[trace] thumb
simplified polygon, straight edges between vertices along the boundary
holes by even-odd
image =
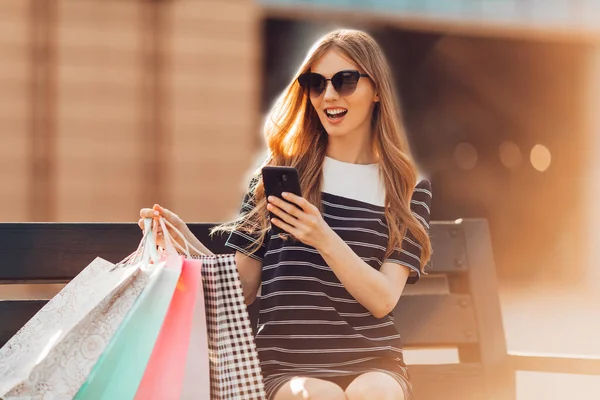
[[[153,208],[154,210],[159,212],[162,217],[167,219],[169,222],[173,223],[175,222],[171,220],[174,218],[174,214],[169,210],[157,204],[155,204]]]
[[[158,211],[161,216],[166,217],[166,210],[161,206],[157,204],[156,203],[153,207],[154,212],[155,211]]]

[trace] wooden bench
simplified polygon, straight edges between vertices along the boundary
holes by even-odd
[[[514,369],[556,372],[593,373],[600,374],[600,362],[596,360],[581,360],[540,357],[509,356],[507,352],[488,226],[485,220],[466,220],[454,222],[433,222],[431,231],[434,248],[434,253],[429,274],[418,283],[407,288],[395,311],[395,320],[403,337],[405,349],[428,349],[451,348],[457,349],[458,363],[434,365],[409,365],[418,400],[512,400],[516,398]],[[0,225],[0,333],[0,347],[44,305],[48,296],[37,296],[38,288],[49,288],[38,284],[63,284],[71,279],[97,256],[116,263],[134,250],[140,239],[140,230],[134,223],[5,223]],[[214,224],[190,224],[191,229],[214,253],[227,253],[232,251],[224,246],[225,237],[208,238],[209,229]],[[33,294],[24,299],[22,293],[15,297],[13,293],[19,284],[28,284],[27,289],[35,288]],[[256,320],[257,303],[249,308],[251,317]],[[50,287],[51,293],[59,290],[60,286]]]

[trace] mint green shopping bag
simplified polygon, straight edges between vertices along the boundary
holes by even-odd
[[[170,251],[161,257],[153,252],[156,246],[148,246],[149,250],[143,255],[147,263],[141,268],[151,275],[147,286],[140,295],[100,357],[74,399],[79,400],[125,400],[134,399],[139,385],[141,381],[163,323],[181,273],[183,258],[174,251]]]

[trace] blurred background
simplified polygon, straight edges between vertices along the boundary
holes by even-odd
[[[64,0],[0,0],[0,220],[4,222],[43,221],[136,221],[140,208],[159,203],[173,210],[188,222],[219,222],[236,215],[250,174],[265,151],[261,130],[263,119],[274,99],[289,82],[313,41],[331,29],[342,27],[365,29],[379,41],[393,67],[403,107],[403,117],[416,159],[434,185],[433,220],[485,217],[490,223],[508,346],[511,351],[554,353],[600,356],[600,93],[600,0]],[[519,399],[600,399],[600,382],[597,377],[518,373]]]

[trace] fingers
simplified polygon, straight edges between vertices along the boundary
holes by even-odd
[[[294,227],[289,224],[288,224],[277,218],[273,218],[271,221],[272,223],[286,232],[293,235],[293,236],[298,237],[299,231]]]
[[[284,210],[278,207],[273,204],[270,203],[267,205],[267,209],[274,214],[281,220],[282,220],[288,224],[294,225],[298,222],[297,219]]]
[[[157,204],[155,204],[152,209],[154,212],[158,212],[158,215],[162,216],[167,219],[172,219],[175,215],[174,213],[167,209]]]
[[[168,210],[158,205],[155,204],[153,208],[143,208],[140,212],[140,216],[142,219],[147,218],[151,218],[155,219],[159,217],[162,217],[168,220],[173,218],[174,214]]]
[[[310,203],[305,199],[292,193],[286,192],[282,192],[282,197],[287,201],[295,204],[302,208],[304,210],[305,210],[305,206]]]
[[[154,210],[149,208],[142,208],[140,212],[140,218],[151,218],[155,217],[154,212]]]
[[[294,205],[288,202],[274,196],[269,196],[268,202],[277,207],[283,210],[288,214],[296,218],[300,219],[302,210],[300,210]]]
[[[152,218],[153,220],[153,224],[152,229],[157,232],[160,232],[160,224],[157,223],[157,217],[161,216],[160,213],[153,209],[149,208],[144,208],[140,210],[140,218],[138,222],[140,229],[144,230],[145,226],[144,221],[145,219]]]
[[[185,224],[176,214],[165,208],[157,204],[156,204],[151,208],[144,208],[140,210],[140,219],[138,222],[138,224],[143,231],[144,227],[144,219],[149,218],[153,218],[153,231],[161,234],[162,230],[161,225],[158,221],[158,217],[162,217],[171,224],[178,229],[181,229],[182,224]]]
[[[153,208],[154,211],[159,213],[160,216],[162,216],[168,221],[175,226],[179,228],[184,223],[177,214],[176,214],[168,209],[161,206],[157,204],[155,204]]]
[[[162,217],[168,218],[174,215],[173,213],[157,204],[156,204],[151,208],[145,208],[141,209],[140,213],[140,217],[143,218],[154,218],[160,216],[164,216]]]
[[[152,229],[160,236],[162,236],[162,229],[160,225],[156,223],[156,220],[154,220]],[[144,218],[140,218],[138,222],[138,226],[139,226],[141,230],[145,230],[145,220]]]

